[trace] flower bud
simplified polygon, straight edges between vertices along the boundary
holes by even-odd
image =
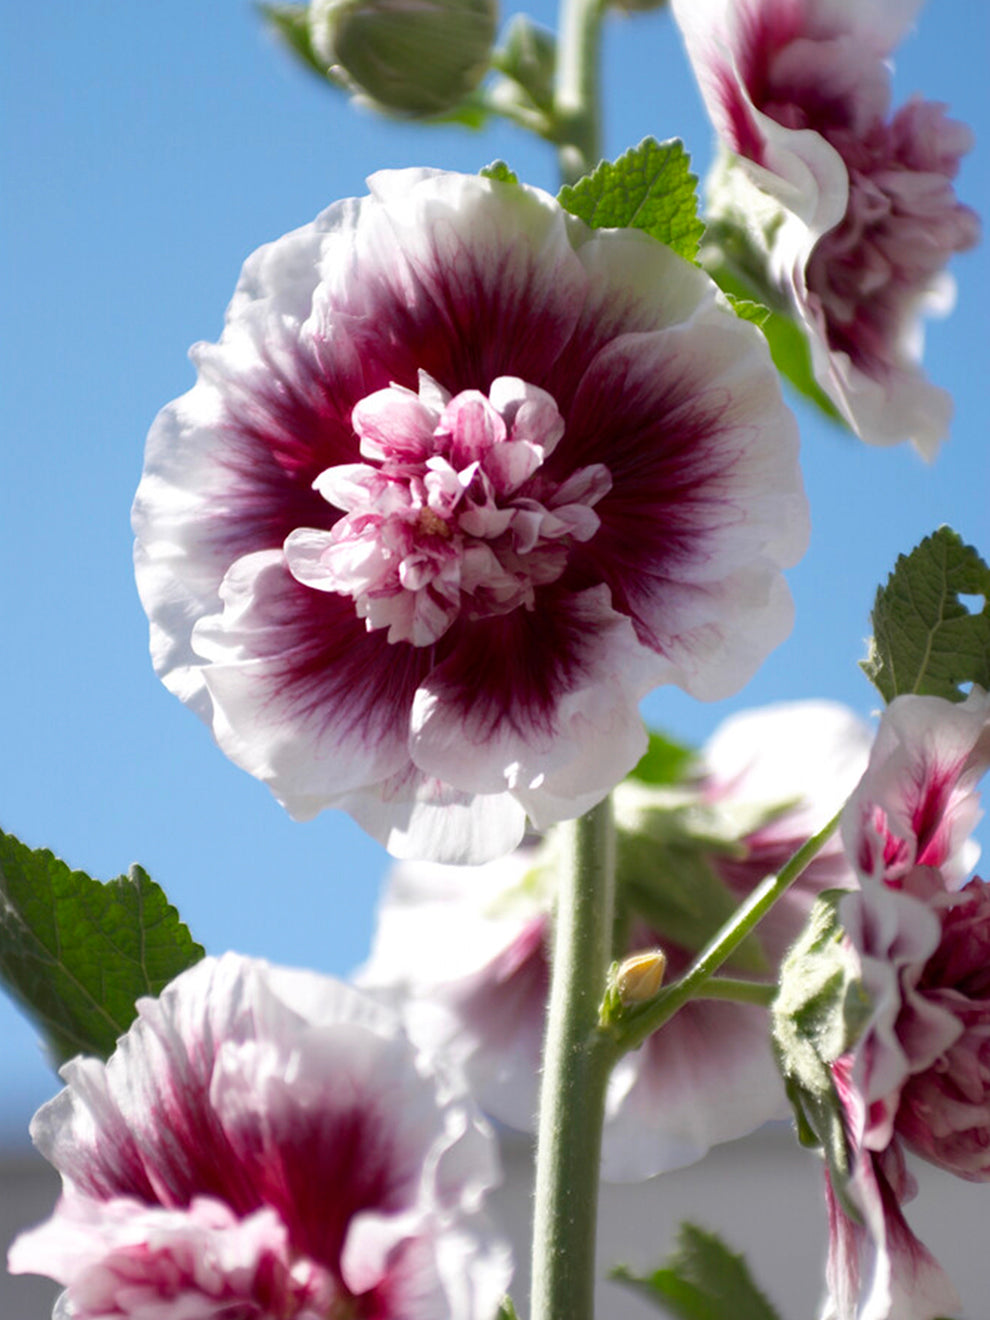
[[[315,51],[335,79],[379,108],[395,114],[417,117],[437,115],[452,109],[477,87],[488,68],[498,15],[494,0],[313,0],[309,9],[310,37]]]
[[[666,968],[666,956],[661,949],[652,949],[626,958],[616,970],[615,985],[621,1003],[625,1006],[647,1003],[655,997],[661,988]]]

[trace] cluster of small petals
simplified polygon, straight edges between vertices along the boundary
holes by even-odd
[[[350,596],[369,630],[388,627],[388,641],[432,646],[460,616],[470,620],[535,608],[535,588],[556,581],[565,570],[570,542],[591,540],[600,525],[593,507],[610,489],[611,479],[604,463],[582,468],[549,490],[536,474],[563,434],[563,423],[551,396],[512,377],[495,380],[487,397],[474,389],[449,400],[437,383],[425,377],[417,394],[395,385],[357,403],[351,418],[363,455],[381,460],[381,466],[343,465],[326,470],[313,484],[328,502],[347,513],[328,531],[298,529],[289,535],[284,546],[289,571],[305,585]]]
[[[375,175],[370,197],[342,203],[247,259],[219,344],[196,346],[197,384],[158,414],[133,512],[138,588],[150,619],[153,662],[166,684],[208,722],[221,748],[301,819],[330,806],[345,808],[397,856],[475,863],[512,851],[530,822],[539,830],[589,809],[631,769],[646,746],[638,702],[657,684],[674,683],[705,700],[736,692],[790,628],[791,603],[781,572],[803,553],[808,530],[795,430],[761,334],[730,311],[705,273],[637,230],[590,230],[539,190],[468,176],[413,170]]]
[[[411,1032],[432,1048],[440,1046],[456,1054],[483,1109],[514,1128],[532,1130],[549,975],[550,916],[555,895],[556,841],[552,832],[547,839],[475,870],[405,862],[393,870],[381,908],[372,955],[359,977],[367,988],[393,994],[405,1004]],[[870,732],[851,712],[826,702],[792,703],[735,715],[718,730],[703,752],[701,777],[669,791],[623,782],[614,794],[619,831],[634,830],[646,812],[667,812],[668,831],[694,819],[709,864],[729,892],[740,901],[833,814],[863,771]],[[783,1096],[770,1048],[765,1010],[716,1000],[689,1003],[666,1028],[618,1064],[609,1083],[602,1174],[614,1181],[636,1180],[697,1160],[715,1143],[736,1138],[784,1111]],[[776,965],[800,928],[817,891],[854,880],[838,844],[827,846],[769,920],[760,944],[770,966]],[[667,956],[670,976],[682,971],[693,953],[636,913],[634,899],[626,944],[615,957],[659,946]],[[620,854],[619,902],[627,880]]]
[[[833,1069],[853,1158],[853,1176],[848,1192],[864,1222],[855,1226],[835,1197],[831,1206],[830,1316],[845,1320],[867,1314],[880,1320],[932,1320],[952,1312],[957,1303],[948,1280],[905,1223],[900,1207],[913,1188],[894,1174],[903,1162],[901,1146],[963,1178],[986,1181],[990,1174],[990,886],[977,877],[961,886],[960,871],[973,854],[966,837],[978,818],[976,782],[990,763],[990,697],[978,688],[961,704],[925,697],[899,697],[885,710],[866,772],[844,813],[842,837],[862,887],[843,899],[839,916],[857,958],[872,1014],[852,1052]]]
[[[58,1314],[70,1320],[419,1320],[492,1320],[508,1280],[508,1258],[477,1210],[495,1176],[494,1141],[452,1072],[416,1053],[391,1013],[337,981],[230,956],[205,961],[173,982],[159,1000],[140,1001],[138,1018],[106,1065],[81,1057],[64,1066],[66,1089],[38,1113],[31,1128],[35,1142],[63,1176],[63,1194],[50,1221],[16,1239],[8,1256],[11,1271],[47,1274],[65,1286]]]
[[[885,444],[908,438],[929,458],[948,429],[950,398],[926,380],[920,368],[922,315],[949,309],[953,288],[943,269],[951,255],[971,248],[980,236],[977,216],[956,199],[953,182],[973,137],[966,127],[948,118],[942,105],[915,98],[891,115],[888,57],[919,6],[886,0],[870,5],[839,5],[820,0],[676,0],[673,4],[716,128],[751,183],[779,206],[766,253],[769,277],[790,299],[809,339],[816,378],[854,430],[870,443]],[[761,248],[759,207],[745,200],[745,191],[719,184],[712,195],[713,209],[736,213]]]

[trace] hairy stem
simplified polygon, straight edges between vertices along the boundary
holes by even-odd
[[[540,1105],[536,1171],[531,1320],[592,1320],[594,1308],[595,1248],[600,1153],[606,1085],[615,1054],[614,1044],[597,1027],[610,958],[614,896],[614,830],[609,799],[566,827],[568,844],[559,883]]]
[[[557,128],[558,158],[562,181],[567,184],[574,183],[597,165],[601,157],[600,48],[601,27],[605,6],[602,0],[561,0],[555,99],[555,119]]]

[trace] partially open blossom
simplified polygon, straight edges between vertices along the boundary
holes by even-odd
[[[790,629],[791,602],[780,571],[802,553],[808,518],[796,457],[796,432],[760,334],[729,311],[706,275],[639,230],[590,230],[538,190],[476,177],[412,170],[375,175],[370,197],[336,204],[311,224],[257,251],[246,263],[219,343],[194,348],[199,381],[155,420],[134,510],[138,588],[151,620],[153,660],[164,682],[209,723],[223,751],[266,784],[297,818],[340,805],[398,855],[478,862],[512,849],[530,818],[539,828],[589,809],[634,765],[646,745],[637,702],[650,687],[672,681],[705,700],[735,691]]]
[[[945,106],[915,98],[892,112],[888,57],[921,6],[918,0],[675,0],[673,6],[710,114],[732,163],[722,162],[713,177],[709,209],[744,234],[771,285],[789,301],[808,338],[815,377],[852,428],[869,443],[887,444],[910,438],[924,456],[932,456],[948,429],[952,403],[947,393],[931,384],[920,369],[923,314],[949,310],[953,287],[944,269],[950,256],[975,244],[980,228],[975,214],[957,201],[952,182],[972,140],[968,128],[946,117]]]
[[[479,1214],[479,1203],[496,1176],[494,1140],[457,1079],[415,1051],[388,1010],[336,981],[229,955],[206,960],[174,981],[158,1000],[140,1001],[138,1018],[107,1063],[79,1057],[63,1067],[66,1089],[36,1114],[31,1135],[63,1177],[63,1194],[50,1221],[16,1239],[8,1259],[12,1271],[48,1274],[66,1287],[56,1312],[63,1320],[463,1320],[493,1320],[508,1280],[508,1257]]]
[[[863,771],[870,733],[849,711],[825,702],[786,704],[731,717],[705,748],[699,777],[667,789],[626,781],[614,794],[619,837],[617,897],[626,931],[615,958],[659,948],[665,956],[667,981],[684,971],[694,953],[759,881],[776,869],[837,810]],[[456,1053],[483,1108],[510,1126],[531,1131],[536,1113],[539,1064],[549,978],[548,950],[555,889],[556,842],[552,831],[546,840],[476,870],[407,863],[394,868],[382,907],[372,957],[359,977],[366,986],[394,991],[405,1002],[411,1031],[434,1047],[440,1044]],[[785,1111],[782,1089],[770,1049],[767,1010],[751,1004],[701,999],[688,1004],[638,1051],[623,1058],[612,1075],[607,1102],[602,1173],[611,1180],[634,1180],[699,1159],[712,1144],[735,1138]],[[734,973],[769,980],[820,888],[853,883],[839,843],[829,844],[761,927],[758,941],[746,946]]]
[[[843,835],[862,888],[841,900],[840,919],[856,957],[871,1014],[854,1047],[833,1069],[852,1159],[852,1178],[845,1194],[862,1221],[855,1222],[830,1186],[830,1313],[840,1320],[933,1320],[951,1313],[957,1304],[951,1285],[906,1224],[900,1206],[915,1190],[903,1167],[902,1146],[967,1180],[990,1180],[990,885],[976,877],[960,887],[960,861],[973,852],[964,845],[978,814],[975,783],[990,762],[990,698],[978,688],[960,705],[929,697],[899,697],[885,712],[867,770],[844,815]]]

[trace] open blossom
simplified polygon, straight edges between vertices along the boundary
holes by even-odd
[[[828,702],[791,703],[736,715],[722,725],[704,751],[700,778],[678,788],[664,789],[626,782],[615,791],[619,836],[617,900],[628,916],[625,942],[614,957],[660,946],[668,959],[668,977],[681,973],[709,935],[758,882],[776,869],[839,808],[865,766],[870,731],[850,712]],[[552,836],[475,871],[407,862],[394,868],[382,907],[372,956],[359,978],[370,988],[385,988],[411,1000],[406,1009],[413,1034],[456,1053],[483,1108],[512,1127],[532,1131],[536,1113],[539,1065],[549,979],[549,941],[555,886],[555,842]],[[766,1010],[755,1005],[699,999],[686,1005],[661,1031],[619,1062],[609,1082],[602,1173],[611,1180],[635,1180],[697,1160],[715,1143],[734,1138],[785,1112],[781,1085],[771,1053]],[[736,973],[770,977],[820,889],[854,882],[838,843],[828,845],[765,922]]]
[[[830,1186],[830,1315],[840,1320],[931,1320],[951,1313],[958,1304],[949,1280],[908,1227],[900,1207],[915,1189],[904,1169],[903,1147],[967,1180],[990,1180],[990,885],[976,877],[963,884],[959,863],[969,854],[966,837],[978,815],[975,783],[990,764],[990,697],[977,689],[960,705],[929,697],[898,697],[885,712],[867,772],[844,814],[842,834],[861,881],[861,890],[842,899],[839,916],[859,963],[859,973],[872,1013],[853,1050],[833,1068],[852,1159],[852,1177],[847,1193],[862,1222],[852,1220]]]
[[[208,722],[225,753],[267,784],[296,818],[341,806],[398,855],[477,863],[512,849],[530,818],[539,828],[589,809],[634,765],[646,744],[636,703],[654,685],[673,681],[704,700],[735,692],[790,628],[791,602],[780,572],[804,551],[808,518],[796,457],[796,431],[759,332],[730,313],[707,276],[640,231],[591,231],[541,191],[474,177],[412,170],[375,175],[369,197],[340,203],[247,259],[219,344],[196,346],[197,384],[161,412],[152,429],[134,511],[137,581],[151,624],[153,663],[166,684]]]
[[[11,1271],[47,1274],[66,1286],[55,1313],[67,1320],[493,1320],[508,1280],[508,1253],[488,1232],[478,1205],[496,1177],[494,1140],[458,1081],[415,1052],[391,1012],[331,979],[228,955],[204,961],[175,980],[157,1000],[141,1000],[138,1017],[107,1064],[81,1056],[63,1067],[67,1088],[36,1115],[31,1131],[36,1144],[63,1176],[63,1193],[50,1221],[16,1239],[8,1257]]]
[[[854,430],[869,443],[887,444],[910,438],[924,456],[931,457],[948,430],[952,403],[947,393],[931,384],[920,369],[923,314],[949,309],[954,289],[943,268],[952,254],[972,247],[980,230],[975,214],[957,201],[952,182],[972,139],[968,128],[946,117],[945,106],[915,98],[892,112],[888,57],[921,6],[914,0],[672,0],[711,117],[734,164],[715,171],[710,208],[744,229],[765,260],[770,281],[789,301],[807,336],[816,379]]]

